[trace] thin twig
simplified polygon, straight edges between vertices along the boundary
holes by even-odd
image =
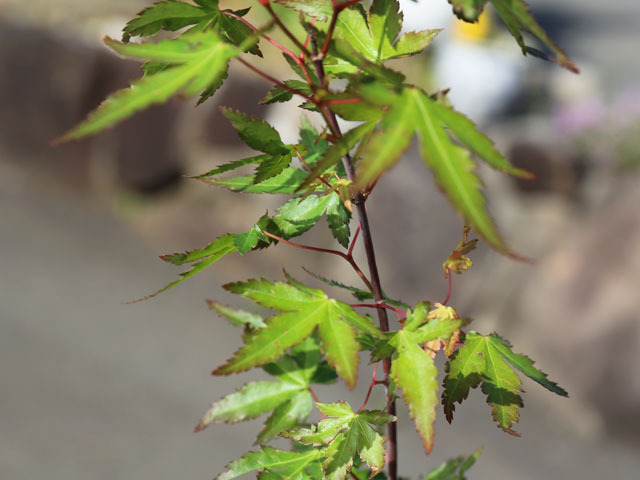
[[[262,34],[260,36],[273,45],[295,61],[298,65],[302,66],[302,61],[290,50],[273,39],[267,35],[263,33],[256,27],[243,17],[240,16],[230,11],[221,11],[221,13],[225,15],[240,21],[250,28],[253,32]]]
[[[310,52],[308,50],[293,34],[286,26],[274,11],[271,5],[268,1],[261,1],[260,3],[264,6],[272,17],[275,22],[283,32],[296,46],[298,48],[307,55],[310,56]]]
[[[358,224],[357,228],[352,240],[347,254],[352,257],[353,250],[355,246],[358,236],[361,230],[361,226],[362,225]]]
[[[265,231],[262,232],[269,237],[282,242],[293,247],[331,254],[339,256],[345,259],[351,266],[365,284],[369,290],[373,292],[373,286],[369,280],[359,267],[353,258],[353,257],[339,251],[331,249],[327,249],[299,244],[295,243],[273,234]]]
[[[294,144],[293,148],[300,161],[302,162],[309,172],[313,171],[312,170],[301,154],[298,149]],[[330,184],[320,176],[320,177],[317,178],[329,188],[331,189],[332,188]]]
[[[447,270],[448,284],[448,293],[446,299],[441,304],[446,306],[450,299],[452,292],[452,274],[451,270]]]
[[[378,303],[374,304],[351,304],[350,306],[354,308],[374,308],[378,309],[383,308],[388,309],[396,313],[399,317],[406,318],[406,314],[400,310],[386,303]]]
[[[323,101],[324,105],[328,105],[328,106],[332,105],[349,104],[357,103],[361,102],[361,99],[357,98],[348,98],[346,99],[338,99],[328,100],[324,102]]]
[[[308,95],[300,91],[290,87],[249,63],[242,58],[238,57],[237,60],[255,73],[262,78],[272,83],[289,92],[302,97],[306,100],[311,102],[317,105],[316,100]]]
[[[315,403],[321,403],[317,395],[313,389],[311,388],[313,387],[308,387],[308,390],[312,397]],[[321,418],[324,419],[326,418],[326,415],[321,411],[320,410]]]
[[[365,206],[366,196],[361,192],[354,196],[352,203],[356,206],[361,227],[364,246],[370,273],[373,297],[376,303],[384,303],[384,297],[376,261],[370,226]],[[397,428],[395,422],[388,424],[388,480],[397,480]],[[395,397],[388,387],[388,382],[391,370],[391,359],[387,358],[383,360],[384,377],[387,384],[386,392],[387,398],[387,413],[392,416],[396,415]],[[312,36],[311,42],[314,55],[313,60],[321,86],[326,84],[326,78],[322,59],[319,55],[317,43]],[[335,115],[329,108],[323,105],[320,109],[330,129],[338,138],[342,137],[341,131]],[[355,178],[355,170],[350,155],[346,154],[343,158],[343,163],[349,181],[354,182]],[[380,329],[384,332],[389,331],[389,323],[386,308],[377,308]],[[335,0],[333,4],[335,14],[336,5]],[[348,5],[357,3],[351,0]]]
[[[376,376],[377,370],[379,363],[376,363],[373,371],[371,384],[370,385],[366,396],[363,404],[358,411],[358,413],[362,411],[366,406],[368,402],[374,386],[378,384],[382,384],[385,382],[376,380]]]

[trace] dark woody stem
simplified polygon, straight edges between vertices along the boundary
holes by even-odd
[[[385,303],[375,256],[375,252],[369,222],[365,205],[366,197],[363,192],[359,192],[351,199],[358,217],[369,269],[373,296],[376,303],[381,305]],[[390,422],[388,426],[388,480],[397,480],[397,433],[396,422]],[[391,368],[391,358],[386,358],[383,362],[384,377],[383,381],[386,387],[387,403],[387,413],[392,416],[396,415],[395,397],[388,387]],[[311,40],[313,53],[312,60],[321,85],[326,85],[326,77],[323,64],[324,55],[319,50],[316,39],[312,35]],[[343,136],[335,115],[326,105],[322,105],[321,109],[323,116],[326,120],[331,131],[338,138]],[[349,181],[354,182],[356,177],[351,157],[348,153],[343,159],[343,164]],[[389,331],[389,322],[386,308],[378,308],[377,311],[380,327],[383,332]],[[332,19],[337,17],[339,12],[336,7]],[[331,41],[328,34],[324,45]]]

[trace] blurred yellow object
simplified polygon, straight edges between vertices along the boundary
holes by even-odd
[[[491,30],[491,16],[485,11],[480,16],[478,22],[474,23],[469,23],[461,20],[457,20],[454,25],[453,35],[457,39],[472,43],[476,43],[485,40],[490,36]]]

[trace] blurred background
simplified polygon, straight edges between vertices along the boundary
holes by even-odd
[[[247,230],[264,211],[276,208],[279,201],[218,190],[184,178],[248,154],[216,107],[224,104],[267,119],[282,129],[285,141],[297,138],[295,103],[267,108],[255,105],[271,86],[235,66],[223,89],[202,108],[183,98],[139,114],[121,126],[89,140],[52,148],[49,142],[76,124],[108,94],[138,74],[138,64],[114,57],[99,43],[102,35],[117,37],[124,24],[149,2],[142,0],[79,0],[1,0],[0,5],[0,460],[0,479],[210,479],[250,447],[263,419],[235,426],[216,425],[198,434],[190,433],[209,403],[261,374],[254,372],[225,379],[208,375],[240,345],[240,333],[206,309],[207,297],[249,308],[221,290],[220,284],[260,276],[279,280],[283,267],[306,283],[315,283],[299,266],[355,285],[357,278],[337,260],[280,245],[265,252],[225,258],[214,267],[153,300],[125,306],[175,279],[179,270],[158,260],[156,255],[200,247],[223,233]],[[524,58],[498,19],[487,14],[475,29],[454,20],[446,0],[402,1],[408,20],[407,29],[446,27],[428,53],[415,57],[405,70],[410,81],[433,90],[450,86],[453,105],[476,120],[515,164],[538,174],[537,181],[519,182],[482,168],[491,211],[512,248],[537,260],[534,266],[513,262],[483,247],[471,255],[475,268],[454,279],[452,303],[462,315],[474,317],[473,328],[486,334],[495,329],[571,393],[569,399],[554,397],[527,380],[518,439],[501,433],[492,423],[488,406],[477,391],[459,408],[452,426],[438,418],[434,453],[426,458],[412,424],[404,421],[400,437],[402,475],[418,478],[444,459],[485,447],[469,478],[533,478],[636,479],[640,470],[640,313],[640,61],[640,3],[624,0],[530,0],[532,11],[583,72],[579,76],[534,58]],[[444,299],[448,289],[440,265],[459,241],[463,225],[433,184],[415,149],[380,183],[368,204],[384,287],[390,295],[412,302]],[[332,240],[321,225],[300,241],[325,246]],[[265,69],[278,73],[283,65],[273,53],[260,62]],[[324,401],[339,399],[343,384],[318,391]],[[347,396],[358,406],[367,384]],[[380,395],[370,400],[372,409],[384,405]],[[362,378],[369,377],[371,366],[362,365]],[[220,2],[228,7],[247,2]]]

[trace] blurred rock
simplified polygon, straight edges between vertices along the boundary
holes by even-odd
[[[50,142],[80,121],[110,93],[128,85],[128,80],[139,76],[139,64],[122,60],[103,49],[94,48],[79,41],[70,41],[51,32],[31,26],[15,24],[0,19],[0,144],[10,157],[29,160],[29,164],[24,166],[81,189],[90,189],[93,181],[92,160],[110,161],[118,184],[134,190],[145,191],[157,189],[175,180],[181,174],[180,155],[176,148],[175,126],[179,107],[174,103],[149,109],[135,116],[98,140],[90,139],[63,145],[53,148]]]
[[[539,263],[521,285],[518,302],[513,315],[517,323],[512,329],[515,337],[533,347],[532,357],[544,358],[545,364],[553,366],[553,378],[566,387],[573,398],[598,410],[608,430],[622,434],[634,434],[640,424],[640,377],[631,369],[640,363],[640,313],[638,309],[638,290],[640,283],[640,219],[637,213],[640,197],[639,181],[636,177],[620,185],[612,197],[591,214],[576,222]]]
[[[584,179],[586,172],[586,166],[575,152],[565,148],[560,148],[556,145],[544,145],[539,142],[529,141],[519,141],[513,143],[507,153],[507,157],[514,166],[525,170],[535,175],[535,179],[513,179],[519,190],[526,193],[541,192],[551,192],[571,196],[575,196],[578,192],[579,183]]]

